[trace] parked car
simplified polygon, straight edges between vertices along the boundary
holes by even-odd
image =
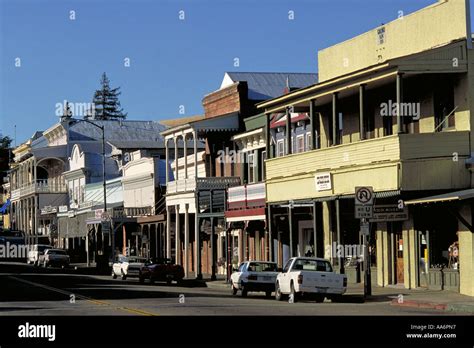
[[[40,260],[43,256],[45,251],[48,249],[52,249],[53,247],[54,246],[43,244],[34,244],[29,247],[27,263],[30,264],[34,264],[32,265],[39,266],[40,264]]]
[[[45,268],[49,266],[57,266],[62,267],[64,268],[69,266],[70,262],[70,258],[66,251],[67,250],[59,249],[47,249],[41,257],[40,260],[41,263]]]
[[[347,275],[337,274],[333,271],[330,261],[320,258],[295,257],[288,260],[282,271],[277,276],[275,287],[275,296],[276,300],[282,300],[284,295],[292,295],[294,302],[301,296],[307,296],[314,297],[317,302],[323,302],[326,297],[334,301],[339,300],[346,291],[347,287]]]
[[[151,284],[155,281],[166,281],[169,285],[173,281],[180,282],[184,277],[184,270],[182,266],[178,265],[172,263],[170,259],[162,259],[157,258],[153,259],[147,260],[140,270],[139,275],[139,279],[140,283],[144,283],[145,279],[149,280]]]
[[[126,280],[127,277],[138,277],[140,273],[140,269],[145,265],[146,260],[147,259],[133,256],[128,257],[123,255],[119,255],[117,260],[112,266],[112,276],[114,280],[120,275],[122,280]]]
[[[266,296],[270,297],[275,288],[275,283],[278,272],[277,264],[273,262],[253,261],[248,261],[240,264],[239,268],[232,273],[231,278],[231,291],[234,296],[240,289],[242,297],[246,297],[249,291],[261,292],[265,292]]]

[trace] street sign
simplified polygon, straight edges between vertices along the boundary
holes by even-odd
[[[104,221],[101,223],[102,229],[102,233],[107,234],[109,234],[111,230],[111,227],[110,222],[106,221]]]
[[[370,233],[369,224],[368,222],[362,222],[360,226],[360,229],[361,235],[365,236],[369,236]]]
[[[397,204],[393,204],[389,205],[375,205],[373,208],[373,217],[369,220],[372,222],[382,222],[397,221],[401,221],[408,220],[408,209],[405,205],[401,210]]]
[[[97,219],[101,219],[102,215],[104,211],[103,209],[97,209],[93,212],[95,212],[95,218]]]
[[[356,187],[355,190],[355,204],[358,205],[373,205],[374,195],[373,188],[371,187]]]
[[[373,206],[369,205],[368,206],[360,205],[355,205],[355,218],[358,219],[369,219],[373,217]]]

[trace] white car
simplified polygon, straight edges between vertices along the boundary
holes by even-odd
[[[128,257],[120,254],[117,260],[112,267],[112,276],[114,280],[120,275],[122,280],[126,280],[127,277],[139,277],[141,267],[144,266],[146,260],[147,259],[133,256]]]
[[[69,266],[70,262],[70,258],[66,251],[67,250],[59,249],[48,249],[43,253],[45,254],[40,257],[40,262],[45,268],[49,266],[58,266],[64,268]]]
[[[231,290],[233,295],[236,295],[239,290],[240,290],[243,297],[246,297],[249,291],[261,292],[265,292],[267,297],[270,297],[275,288],[275,281],[278,273],[277,264],[273,262],[255,261],[248,261],[240,264],[239,268],[231,276]]]
[[[40,244],[33,244],[35,245],[30,245],[28,248],[28,254],[27,263],[30,264],[37,266],[40,264],[40,259],[42,259],[45,251],[48,249],[52,249],[54,247],[50,245]]]
[[[334,272],[329,261],[321,258],[295,257],[288,260],[281,273],[278,274],[275,286],[275,296],[276,300],[282,300],[284,295],[291,295],[294,302],[302,295],[310,295],[314,296],[316,302],[323,302],[326,297],[334,301],[339,300],[346,291],[347,287],[347,277],[343,274],[338,274]]]

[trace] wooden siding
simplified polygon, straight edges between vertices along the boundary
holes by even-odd
[[[353,193],[354,187],[360,185],[372,185],[376,191],[403,189],[403,190],[421,190],[469,187],[469,172],[464,166],[465,159],[469,157],[469,131],[451,132],[395,135],[342,145],[266,160],[267,184],[267,202],[275,202],[296,199],[304,199]],[[330,171],[332,178],[332,190],[318,192],[315,187],[314,174]],[[459,161],[452,160],[455,152]]]

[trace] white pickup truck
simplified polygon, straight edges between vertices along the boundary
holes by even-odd
[[[282,271],[277,276],[275,287],[275,296],[276,300],[282,300],[284,295],[291,295],[295,303],[301,295],[309,295],[314,297],[317,302],[323,302],[326,297],[334,301],[339,300],[346,291],[347,285],[347,277],[342,274],[338,274],[334,272],[329,261],[321,258],[295,257],[288,260]]]

